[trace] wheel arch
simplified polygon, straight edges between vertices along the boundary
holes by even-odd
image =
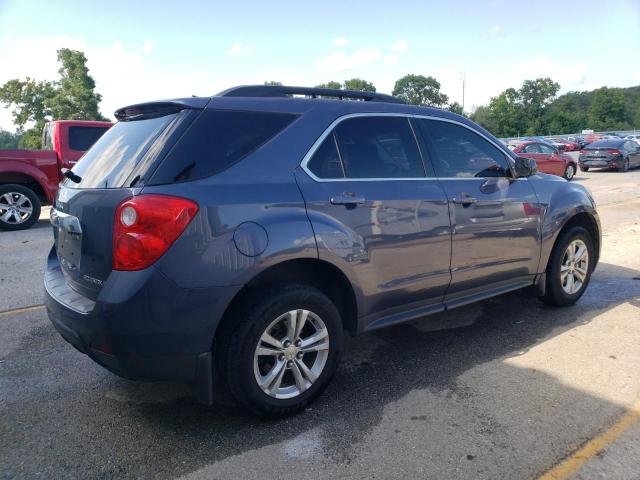
[[[10,184],[21,185],[30,189],[36,194],[42,203],[47,203],[49,200],[46,189],[37,178],[27,174],[19,172],[0,172],[0,185],[8,185]]]
[[[601,227],[595,215],[590,212],[584,211],[580,211],[569,217],[558,231],[553,240],[552,248],[549,251],[544,264],[546,272],[551,254],[562,234],[575,226],[581,227],[588,231],[594,244],[595,256],[594,269],[599,260],[601,244]]]

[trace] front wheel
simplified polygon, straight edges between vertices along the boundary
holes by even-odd
[[[574,227],[562,234],[556,243],[550,257],[546,273],[546,292],[543,299],[546,303],[557,306],[565,306],[574,304],[583,294],[587,287],[594,267],[595,255],[592,238],[587,230],[581,227]]]
[[[276,416],[294,413],[304,408],[307,403],[319,395],[328,384],[336,371],[342,348],[343,333],[340,316],[334,304],[320,291],[311,287],[299,285],[290,285],[261,291],[232,317],[240,320],[240,324],[223,338],[222,367],[232,394],[237,401],[251,411],[261,416]]]
[[[580,169],[583,172],[587,172],[589,171],[589,167],[581,166]]]
[[[22,185],[14,184],[0,185],[0,229],[12,231],[28,229],[39,219],[41,208],[40,200],[34,191]]]
[[[569,181],[574,177],[576,172],[576,167],[571,163],[566,166],[566,168],[564,174],[564,178]]]

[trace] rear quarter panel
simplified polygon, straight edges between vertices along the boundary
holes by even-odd
[[[25,176],[28,177],[38,183],[44,192],[48,202],[52,202],[60,180],[58,170],[58,159],[55,151],[41,150],[2,150],[0,153],[0,183],[22,183]]]

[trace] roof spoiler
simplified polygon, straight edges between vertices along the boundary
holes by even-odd
[[[189,98],[142,103],[128,106],[119,109],[115,111],[114,115],[118,121],[132,121],[159,117],[175,113],[185,109],[199,109],[204,108],[210,99],[206,98],[191,97]]]
[[[405,103],[397,97],[389,95],[371,92],[336,89],[308,87],[269,85],[254,85],[252,86],[239,86],[228,89],[217,94],[217,96],[228,97],[290,97],[294,95],[304,95],[312,98],[323,97],[329,97],[341,99],[350,99],[364,101],[394,103]]]

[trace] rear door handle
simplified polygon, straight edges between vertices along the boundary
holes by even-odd
[[[472,197],[467,193],[462,192],[459,197],[453,197],[451,201],[455,204],[460,204],[464,206],[473,204],[477,202],[476,198]]]
[[[357,205],[365,203],[365,198],[357,196],[354,194],[349,192],[345,192],[341,195],[335,196],[336,197],[331,197],[330,202],[333,205]]]

